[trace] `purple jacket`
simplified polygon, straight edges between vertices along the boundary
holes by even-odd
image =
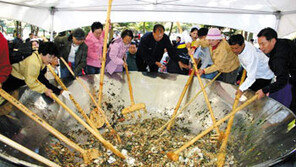
[[[114,39],[110,45],[108,50],[106,64],[106,70],[109,74],[113,74],[115,72],[122,72],[123,68],[124,61],[123,60],[124,56],[126,59],[126,52],[127,52],[130,45],[125,45],[121,37],[117,37],[119,38]]]
[[[90,31],[85,40],[86,45],[88,46],[87,61],[87,65],[95,67],[101,67],[102,52],[103,48],[104,38],[104,30],[99,39],[97,39],[91,31]]]

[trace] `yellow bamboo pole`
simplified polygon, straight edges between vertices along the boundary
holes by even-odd
[[[203,90],[199,90],[193,98],[189,100],[189,102],[182,107],[176,115],[172,117],[169,121],[156,131],[158,131],[158,132],[163,130],[166,126],[178,116],[182,113],[182,111],[192,103],[198,96],[202,91]],[[217,74],[210,82],[205,85],[205,88],[209,86],[218,78],[221,73],[221,72]]]
[[[70,99],[77,109],[81,114],[90,126],[94,128],[95,130],[96,128],[96,126],[94,124],[89,118],[85,112],[74,98],[74,97],[71,93],[69,96]],[[62,81],[54,71],[51,65],[47,65],[48,68],[54,77],[56,81],[57,81],[64,91],[68,91],[68,89],[64,84]]]
[[[216,123],[216,119],[213,113],[212,108],[209,101],[208,97],[203,84],[201,79],[199,75],[197,75],[198,81],[203,92],[204,97],[206,102],[206,104],[210,112],[211,119],[212,119],[214,125]],[[194,67],[194,69],[197,73],[198,71],[197,65],[194,59],[193,55],[190,54],[190,50],[188,48],[188,53],[190,57]],[[177,22],[177,25],[180,31],[180,33],[182,33],[182,29],[179,22]],[[220,135],[220,132],[218,127],[215,128],[215,129],[218,135]]]
[[[87,150],[85,150],[75,143],[69,139],[57,130],[50,125],[44,120],[42,119],[36,114],[30,110],[25,106],[9,94],[2,89],[0,89],[0,95],[16,107],[26,115],[47,130],[56,137],[74,149],[82,154],[84,159],[84,162],[88,164],[91,160],[98,157],[100,155],[99,154],[98,150],[93,149]]]
[[[180,97],[174,110],[174,114],[173,112],[172,118],[175,117],[175,116],[177,113],[180,107],[181,103],[182,102],[186,92],[189,86],[192,82],[192,81],[195,71],[193,70],[190,75],[184,87]],[[174,119],[168,124],[167,129],[168,130],[170,130],[172,125],[174,124]]]
[[[258,95],[254,95],[251,99],[247,100],[247,101],[237,108],[232,112],[227,115],[223,118],[218,121],[207,129],[202,132],[194,138],[185,144],[177,150],[173,152],[168,152],[167,154],[168,158],[174,161],[178,161],[179,157],[179,153],[191,145],[204,136],[213,130],[213,129],[221,124],[232,116],[236,114],[236,113],[244,108],[253,102],[258,98]]]
[[[72,116],[83,126],[92,134],[108,149],[110,149],[113,153],[121,158],[125,159],[125,156],[119,151],[109,142],[104,139],[101,135],[97,129],[93,129],[78,116],[68,107],[54,94],[52,92],[52,98],[60,105]]]
[[[100,119],[92,119],[91,115],[95,115],[95,117],[99,117],[100,115],[96,112],[98,111],[95,110],[91,111],[90,115],[90,119],[85,115],[87,114],[83,114],[83,116],[91,126],[91,127],[95,128],[99,128],[103,126],[105,122],[104,122]],[[89,95],[94,103],[97,104],[93,96],[90,92],[86,85],[82,82],[80,78],[76,76],[75,75],[73,71],[69,66],[67,62],[65,61],[63,57],[60,58],[60,59],[64,64],[75,79],[82,85],[84,89]],[[63,90],[68,89],[65,86],[62,87],[66,88]],[[52,74],[56,77],[58,76],[56,75]],[[101,112],[102,116],[104,116],[106,115],[103,115]],[[63,85],[65,84],[61,83]],[[59,83],[61,82],[60,80]]]
[[[127,65],[124,65],[125,70],[126,72],[128,83],[129,91],[130,95],[131,105],[134,105],[135,104],[134,99],[132,88],[131,83],[130,77]],[[126,64],[126,61],[125,62]]]
[[[204,97],[208,108],[209,109],[211,118],[213,122],[213,124],[216,124],[216,119],[213,113],[212,108],[209,101],[208,97],[203,84],[200,76],[198,74],[197,77],[201,88],[203,92]],[[191,60],[192,60],[195,71],[198,71],[197,64],[196,65],[195,61],[192,54],[191,56],[190,54]],[[220,134],[219,128],[217,126],[215,129],[218,134]]]
[[[36,153],[23,146],[12,140],[0,134],[0,141],[18,150],[40,162],[41,162],[51,167],[60,167],[60,166],[44,157],[39,155],[39,154]]]
[[[228,122],[224,138],[221,145],[217,158],[217,166],[219,167],[223,167],[225,162],[226,154],[226,150],[228,139],[233,123],[234,119],[234,115],[232,116],[231,116]],[[232,109],[233,112],[235,110],[239,102],[240,95],[238,93],[235,98],[235,99]],[[239,86],[244,82],[246,75],[246,70],[243,71],[243,72]],[[239,87],[238,88],[239,90]]]
[[[107,118],[107,116],[106,116],[104,111],[101,109],[93,96],[90,91],[87,87],[79,77],[75,76],[74,72],[72,70],[63,58],[62,57],[60,58],[64,64],[68,69],[73,76],[74,77],[75,77],[78,82],[82,85],[84,89],[88,94],[93,102],[100,113],[102,117],[103,117],[106,124],[111,133],[117,134],[116,135],[116,136],[118,140],[119,143],[121,143],[121,141],[120,137],[117,132],[113,129]],[[100,127],[95,127],[95,125],[90,124],[93,129],[99,128]],[[94,115],[99,116],[101,116],[97,113]],[[93,120],[91,120],[91,122],[96,122]],[[94,112],[96,112],[96,110],[91,111]]]
[[[179,30],[179,33],[183,33],[181,32],[183,31],[181,26],[179,22],[176,22],[177,26]]]
[[[208,95],[206,91],[199,75],[197,75],[197,78],[200,86],[203,92],[203,94],[205,98],[206,103],[210,111],[211,119],[212,117],[213,124],[216,124],[216,119],[213,112],[208,96]],[[193,66],[196,72],[197,70],[198,72],[197,65],[194,60],[193,55],[190,55],[191,61],[193,62]],[[216,131],[219,135],[220,133],[218,126],[217,128],[216,126]]]
[[[107,12],[107,17],[105,27],[105,31],[104,29],[105,34],[104,39],[103,52],[103,56],[101,68],[100,73],[100,79],[99,96],[99,107],[101,107],[102,103],[102,96],[103,88],[104,76],[106,60],[107,48],[107,44],[109,29],[109,24],[111,9],[112,4],[112,0],[109,0]]]
[[[146,105],[143,103],[139,103],[135,104],[132,88],[131,81],[127,65],[124,65],[125,70],[126,72],[128,83],[129,91],[130,95],[131,105],[127,107],[122,110],[122,114],[125,115],[128,113],[132,113],[132,112],[136,111],[138,112],[138,116],[141,117],[140,111],[138,111],[142,109],[146,112],[147,112],[146,109]],[[125,62],[126,64],[126,61]]]

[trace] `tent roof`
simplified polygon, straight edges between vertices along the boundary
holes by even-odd
[[[294,0],[229,0],[113,0],[112,6],[111,19],[112,22],[166,21],[175,22],[187,22],[220,26],[234,28],[257,33],[263,28],[268,27],[277,28],[277,23],[279,36],[286,35],[296,31],[296,1]],[[35,25],[47,30],[51,30],[51,24],[54,31],[61,31],[90,25],[95,21],[99,21],[104,22],[106,18],[106,13],[108,2],[107,0],[85,0],[81,1],[75,0],[0,0],[0,17],[5,18],[18,20]],[[53,20],[51,14],[54,14]],[[276,21],[278,17],[279,22]]]

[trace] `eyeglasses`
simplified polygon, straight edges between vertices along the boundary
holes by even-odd
[[[55,57],[55,55],[51,55],[49,54],[48,58],[50,59],[54,59]]]

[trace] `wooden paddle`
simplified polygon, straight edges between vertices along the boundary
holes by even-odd
[[[185,149],[193,144],[198,140],[210,132],[216,127],[217,127],[223,123],[223,122],[227,120],[232,116],[236,114],[236,113],[244,108],[253,102],[258,98],[258,95],[254,95],[251,99],[247,100],[247,101],[237,108],[232,112],[227,115],[223,118],[218,121],[207,129],[202,132],[190,141],[185,144],[180,148],[177,150],[173,152],[168,152],[167,154],[168,158],[174,161],[177,161],[179,159],[179,155],[178,154]]]
[[[218,154],[217,159],[217,166],[219,167],[223,167],[225,162],[226,154],[226,150],[228,139],[233,123],[234,119],[234,115],[232,116],[231,116],[228,122],[224,137]],[[239,102],[240,94],[237,94],[235,98],[235,100],[232,109],[232,113],[235,110]],[[246,76],[246,70],[244,70],[242,75],[240,83],[237,89],[239,90],[239,88],[244,81]]]
[[[113,129],[111,125],[107,119],[107,116],[106,116],[104,111],[101,109],[93,96],[90,92],[90,91],[87,87],[79,77],[75,76],[74,72],[72,70],[63,58],[62,57],[60,58],[64,64],[68,69],[75,79],[82,85],[84,89],[88,94],[95,105],[96,106],[96,110],[92,110],[90,114],[90,121],[92,122],[91,127],[95,129],[102,127],[105,122],[107,126],[111,133],[115,134],[119,143],[121,143],[121,141],[120,137],[117,132]],[[98,113],[99,112],[101,113]]]
[[[195,73],[194,70],[193,70],[190,75],[184,87],[180,97],[174,110],[174,112],[172,116],[172,118],[175,117],[175,116],[177,113],[180,107],[181,103],[182,102],[186,92],[189,86],[192,82],[194,74]],[[167,127],[167,130],[170,130],[172,125],[174,124],[174,119],[172,119],[172,122],[171,120]]]
[[[200,76],[198,75],[197,74],[198,81],[201,88],[203,92],[204,97],[206,102],[206,104],[210,112],[211,119],[212,119],[214,125],[216,123],[216,119],[213,113],[212,108],[209,101],[208,97],[203,84]],[[190,48],[186,48],[188,49],[188,53],[190,57],[193,64],[193,65],[195,72],[198,72],[198,70],[196,62],[194,59],[193,55],[191,54],[190,53]],[[179,29],[180,33],[182,33],[182,29],[179,22],[177,22],[177,25]],[[218,127],[215,128],[215,129],[218,134],[219,136],[220,134],[220,132]]]
[[[125,156],[119,151],[109,142],[104,139],[101,135],[97,129],[93,129],[78,116],[67,106],[54,94],[52,93],[51,95],[54,100],[61,106],[72,116],[83,126],[92,134],[108,149],[110,149],[113,153],[121,158],[125,159]]]
[[[51,126],[45,121],[42,119],[36,114],[30,110],[20,102],[13,97],[2,89],[0,89],[0,95],[12,104],[29,117],[40,125],[47,130],[52,134],[65,143],[74,149],[79,152],[83,155],[84,163],[89,164],[92,160],[96,158],[100,155],[98,150],[94,149],[85,150],[75,143],[69,139],[57,130]]]
[[[206,92],[200,76],[201,75],[197,75],[198,80],[201,88],[203,92],[204,97],[208,108],[209,109],[211,118],[213,122],[213,124],[216,124],[216,119],[212,110],[212,108],[209,101],[208,96]],[[198,71],[197,64],[195,62],[193,55],[190,54],[191,60],[193,63],[194,68],[196,72]],[[220,134],[219,128],[217,126],[215,129],[218,134]]]
[[[85,112],[74,98],[75,97],[71,94],[70,93],[69,97],[72,102],[75,106],[79,112],[84,118],[90,126],[95,128],[96,129],[95,123],[91,120],[89,118]],[[47,65],[48,68],[54,77],[55,79],[59,84],[64,91],[69,91],[68,89],[62,81],[54,71],[52,67],[50,66],[52,65]],[[97,119],[97,124],[100,124],[102,121],[104,125],[104,120],[100,119]]]
[[[188,101],[188,103],[187,103],[181,108],[177,114],[170,119],[167,123],[157,130],[158,135],[159,133],[159,132],[163,130],[166,126],[167,128],[167,125],[173,121],[174,121],[175,118],[181,114],[183,110],[191,104],[198,96],[202,91],[203,90],[199,90],[193,98]],[[221,72],[217,74],[210,82],[205,85],[205,88],[211,85],[218,77],[221,73]]]
[[[139,110],[143,109],[146,113],[147,112],[146,109],[146,105],[143,103],[139,103],[135,104],[133,94],[131,82],[128,69],[127,65],[125,64],[124,66],[126,73],[128,82],[129,90],[130,95],[131,105],[127,107],[122,110],[122,114],[126,116],[126,114],[131,113],[135,111],[139,112],[138,113],[138,116],[141,117],[141,115],[139,111]],[[126,63],[126,61],[124,62]]]
[[[31,157],[38,161],[43,163],[51,167],[61,167],[55,163],[36,153],[23,146],[8,138],[0,134],[0,141],[14,148]]]

